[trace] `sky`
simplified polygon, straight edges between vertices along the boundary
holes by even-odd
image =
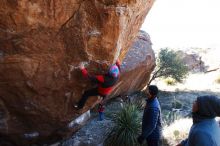
[[[156,0],[153,6],[147,16],[143,25],[141,29],[146,31],[151,37],[151,40],[153,44],[153,48],[156,49],[167,47],[174,48],[189,48],[193,47],[206,48],[211,48],[220,49],[220,0]]]

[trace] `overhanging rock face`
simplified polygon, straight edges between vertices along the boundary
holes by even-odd
[[[83,78],[79,70],[79,63],[84,61],[87,65],[88,71],[92,73],[103,73],[111,63],[113,63],[117,58],[124,59],[128,63],[131,59],[126,60],[125,56],[134,40],[145,17],[152,6],[154,0],[76,0],[37,0],[18,0],[1,0],[0,5],[0,141],[6,140],[10,141],[13,145],[26,145],[29,143],[39,143],[60,138],[75,129],[66,129],[66,125],[77,116],[77,112],[73,108],[73,104],[79,100],[83,92],[93,86]],[[148,64],[155,65],[149,62],[149,55],[141,62],[141,66],[134,67],[124,72],[112,96],[127,92],[122,87],[123,81],[130,77],[129,70],[134,72],[136,67],[140,70],[148,68],[148,74],[152,69]],[[141,88],[143,83],[132,82],[130,87]],[[90,100],[91,104],[97,101]],[[145,80],[150,76],[146,74]],[[152,56],[150,60],[154,61]],[[143,72],[140,78],[144,76]],[[87,107],[88,110],[92,105]]]
[[[151,72],[152,72],[156,64],[155,55],[152,49],[152,44],[149,36],[146,32],[142,31],[140,31],[135,39],[135,40],[130,48],[123,61],[121,66],[122,72],[119,80],[113,92],[110,97],[118,96],[119,95],[128,94],[137,91],[142,90],[147,84],[149,80]]]

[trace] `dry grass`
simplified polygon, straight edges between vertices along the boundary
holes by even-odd
[[[186,139],[188,136],[188,134],[192,124],[192,119],[186,118],[184,119],[176,120],[175,122],[168,126],[165,126],[163,132],[163,138],[164,140],[162,141],[166,141],[166,143],[170,146],[174,146],[180,142],[182,140]]]
[[[220,84],[220,75],[219,75],[216,80],[216,83]]]
[[[176,91],[176,89],[184,91],[205,91],[209,90],[213,92],[219,92],[220,90],[220,84],[217,84],[216,79],[220,77],[216,76],[219,75],[219,72],[212,72],[208,73],[201,73],[189,74],[188,78],[182,83],[176,83],[176,84],[171,86],[167,86],[167,84],[163,81],[165,80],[158,79],[152,82],[152,84],[154,84],[158,86],[161,90],[166,91]]]
[[[166,84],[172,86],[176,84],[177,83],[175,79],[171,78],[166,78],[164,81]]]

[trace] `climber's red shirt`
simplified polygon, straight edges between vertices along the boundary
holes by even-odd
[[[104,106],[100,106],[99,104],[98,112],[104,112],[104,108],[105,110]]]
[[[88,74],[88,71],[84,68],[82,69],[81,69],[83,76],[90,79],[92,81],[97,83],[98,85],[98,90],[99,94],[105,96],[111,93],[112,90],[114,85],[115,85],[118,79],[118,77],[116,78],[111,76],[107,74],[103,75],[99,75],[93,76]],[[120,66],[118,60],[116,63],[116,64],[118,67],[120,71]]]

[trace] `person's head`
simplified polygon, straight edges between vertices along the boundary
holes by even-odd
[[[104,104],[100,103],[98,106],[98,108],[104,108]]]
[[[199,96],[194,103],[192,108],[192,112],[195,113],[199,114],[200,116],[212,118],[219,116],[220,116],[220,98],[219,98],[215,96]]]
[[[151,86],[148,86],[147,91],[147,95],[149,99],[153,99],[153,98],[157,97],[158,91],[158,90],[157,86],[153,85],[149,85]]]
[[[109,70],[108,73],[110,76],[117,78],[119,75],[119,69],[117,65],[112,65]]]

